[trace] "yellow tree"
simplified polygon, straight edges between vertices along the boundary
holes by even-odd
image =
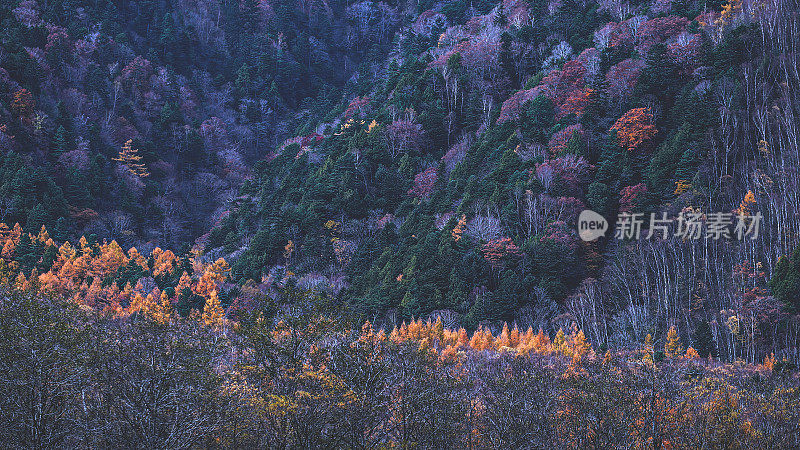
[[[128,252],[128,259],[134,262],[145,271],[149,271],[147,260],[145,258],[135,247],[131,247]]]
[[[202,320],[205,326],[216,328],[222,325],[224,316],[224,311],[219,300],[218,295],[216,290],[212,290],[205,304],[202,316]]]
[[[43,224],[38,235],[36,239],[41,243],[47,243],[50,239],[50,238],[49,234],[44,225]]]
[[[142,156],[138,155],[138,150],[132,147],[132,140],[128,140],[123,146],[117,158],[113,158],[113,160],[120,162],[134,175],[141,178],[149,176],[150,174],[142,160]]]
[[[682,355],[683,351],[677,331],[676,327],[673,325],[669,330],[667,336],[667,340],[664,345],[664,351],[666,356],[672,358],[677,357]]]
[[[504,323],[504,325],[500,335],[495,341],[495,347],[499,349],[505,347],[511,347],[510,334],[509,328],[507,323]]]
[[[173,309],[169,298],[165,292],[161,292],[160,299],[158,302],[154,302],[150,307],[147,314],[154,320],[162,324],[166,324],[170,322],[173,316]]]
[[[738,215],[742,216],[746,216],[751,215],[751,213],[756,204],[755,195],[752,190],[748,190],[739,206],[736,211]]]
[[[562,328],[559,328],[553,343],[554,351],[558,353],[564,353],[566,349],[566,341],[565,334]]]
[[[223,258],[219,258],[212,264],[206,267],[201,271],[203,272],[194,289],[197,294],[205,297],[210,295],[211,292],[218,289],[218,284],[224,282],[230,269],[230,267]]]
[[[100,253],[98,257],[94,258],[91,262],[91,267],[94,275],[101,279],[113,273],[116,273],[119,268],[127,264],[127,258],[122,248],[118,245],[116,241],[112,240],[111,243],[103,243],[100,247]]]
[[[589,352],[590,346],[586,339],[584,332],[581,329],[574,334],[573,339],[573,363],[576,364],[580,363],[581,359]]]
[[[157,247],[151,252],[151,256],[154,262],[153,275],[156,276],[172,272],[177,258],[172,251],[168,250],[165,251],[158,247]]]
[[[453,238],[456,242],[460,240],[466,227],[466,216],[462,214],[458,222],[452,231],[451,234]]]
[[[13,240],[12,239],[8,239],[5,243],[2,249],[2,257],[9,260],[12,258],[16,248],[16,246]]]
[[[140,292],[136,292],[133,296],[132,300],[130,302],[126,312],[129,315],[138,312],[144,308],[146,303],[146,299]]]
[[[644,348],[644,353],[643,360],[645,363],[654,364],[653,355],[653,342],[652,335],[648,333],[645,339]]]

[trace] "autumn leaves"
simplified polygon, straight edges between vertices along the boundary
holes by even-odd
[[[0,245],[2,249],[2,281],[21,290],[33,289],[44,295],[62,296],[111,317],[126,318],[138,313],[164,325],[178,318],[174,307],[188,302],[192,298],[200,301],[197,315],[204,325],[213,328],[223,328],[227,323],[219,292],[231,269],[225,260],[220,258],[212,262],[205,262],[198,247],[186,257],[178,257],[171,251],[157,247],[145,256],[134,247],[125,252],[116,242],[91,243],[84,237],[74,246],[66,241],[58,247],[43,226],[38,235],[26,234],[18,224],[12,229],[0,223]],[[35,268],[31,273],[21,269],[19,261],[34,258]]]
[[[621,146],[631,152],[642,148],[645,144],[650,142],[657,132],[657,129],[653,123],[653,115],[649,108],[633,108],[617,120],[610,130],[615,131]]]

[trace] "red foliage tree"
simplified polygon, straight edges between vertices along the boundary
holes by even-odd
[[[638,204],[647,192],[647,188],[645,184],[641,183],[639,184],[625,187],[620,191],[619,210],[621,212],[631,212]]]
[[[350,103],[344,114],[344,118],[351,118],[356,116],[360,116],[366,109],[370,101],[369,97],[355,97]]]
[[[578,243],[574,231],[574,227],[568,226],[566,222],[561,220],[549,223],[540,239],[541,242],[550,241],[562,245],[571,252],[573,252],[577,249]]]
[[[492,267],[497,268],[505,267],[506,262],[510,259],[516,259],[521,255],[521,251],[517,245],[509,238],[506,237],[492,240],[482,246],[482,250],[484,257]]]
[[[537,86],[536,88],[527,90],[520,90],[510,96],[503,104],[496,123],[500,124],[510,120],[515,120],[518,118],[524,104],[541,94],[543,90],[541,87]]]
[[[669,44],[668,49],[669,55],[678,63],[690,70],[694,69],[698,65],[701,49],[702,39],[700,34],[695,34],[681,33],[675,40],[675,42]]]
[[[45,49],[49,61],[56,61],[60,58],[66,57],[68,52],[70,52],[72,48],[72,44],[68,35],[65,30],[59,27],[54,27],[47,37],[47,41]]]
[[[637,51],[642,55],[646,55],[650,48],[655,45],[660,43],[664,43],[671,38],[680,34],[688,27],[689,22],[685,17],[671,16],[657,18],[651,19],[642,24],[638,32],[638,42],[636,46]]]
[[[591,103],[594,90],[588,88],[573,91],[562,101],[564,102],[559,105],[557,117],[559,119],[571,114],[575,114],[579,118],[584,115],[585,110]]]
[[[144,87],[153,71],[152,65],[150,61],[140,56],[138,56],[123,68],[121,75],[121,80],[127,84],[140,88]]]
[[[629,96],[636,84],[643,68],[646,64],[641,60],[634,60],[629,58],[624,60],[613,66],[609,69],[606,75],[607,84],[608,88],[608,92],[612,98],[620,99]]]
[[[548,149],[552,155],[557,155],[564,152],[570,140],[577,134],[581,139],[585,139],[585,132],[581,124],[573,124],[553,134],[548,143]]]

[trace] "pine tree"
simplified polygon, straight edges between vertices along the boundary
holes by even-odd
[[[245,31],[249,33],[255,33],[258,31],[261,20],[261,13],[258,0],[244,0],[241,4],[241,16]]]
[[[55,156],[57,156],[65,152],[67,144],[66,129],[60,124],[53,137],[52,151]]]
[[[239,97],[245,97],[249,96],[250,90],[251,81],[250,76],[250,72],[249,68],[247,64],[243,64],[237,72],[237,76],[235,82],[235,86]]]
[[[58,242],[62,242],[66,241],[69,237],[69,225],[64,217],[59,217],[56,222],[55,227],[53,230],[53,234],[52,238]]]
[[[778,260],[773,275],[768,284],[775,298],[785,304],[788,309],[796,311],[800,308],[800,245],[793,252],[791,256],[781,256]]]
[[[712,331],[709,322],[704,320],[697,325],[694,337],[695,347],[699,355],[702,357],[716,356],[716,351],[713,339]]]
[[[513,41],[513,37],[507,32],[503,32],[501,36],[501,49],[499,57],[501,69],[508,76],[512,86],[514,87],[518,87],[519,83],[517,72],[515,68],[511,48]]]
[[[19,262],[21,271],[26,271],[32,268],[38,258],[35,252],[33,244],[28,233],[23,232],[14,253],[14,259]]]
[[[26,229],[30,229],[35,230],[41,228],[48,220],[49,215],[43,203],[37,203],[29,212],[27,218],[26,225]]]

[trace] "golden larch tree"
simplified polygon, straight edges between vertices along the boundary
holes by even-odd
[[[123,146],[117,158],[113,158],[113,160],[120,162],[134,175],[141,178],[144,178],[150,175],[144,163],[142,163],[142,156],[138,154],[138,150],[132,147],[132,140],[128,140]]]
[[[215,328],[222,325],[224,316],[224,311],[219,300],[218,295],[216,290],[212,290],[207,300],[206,300],[202,316],[202,321],[206,326]]]
[[[680,338],[674,325],[669,330],[667,336],[667,340],[664,345],[664,351],[666,356],[671,358],[683,355],[683,350],[680,342]]]

